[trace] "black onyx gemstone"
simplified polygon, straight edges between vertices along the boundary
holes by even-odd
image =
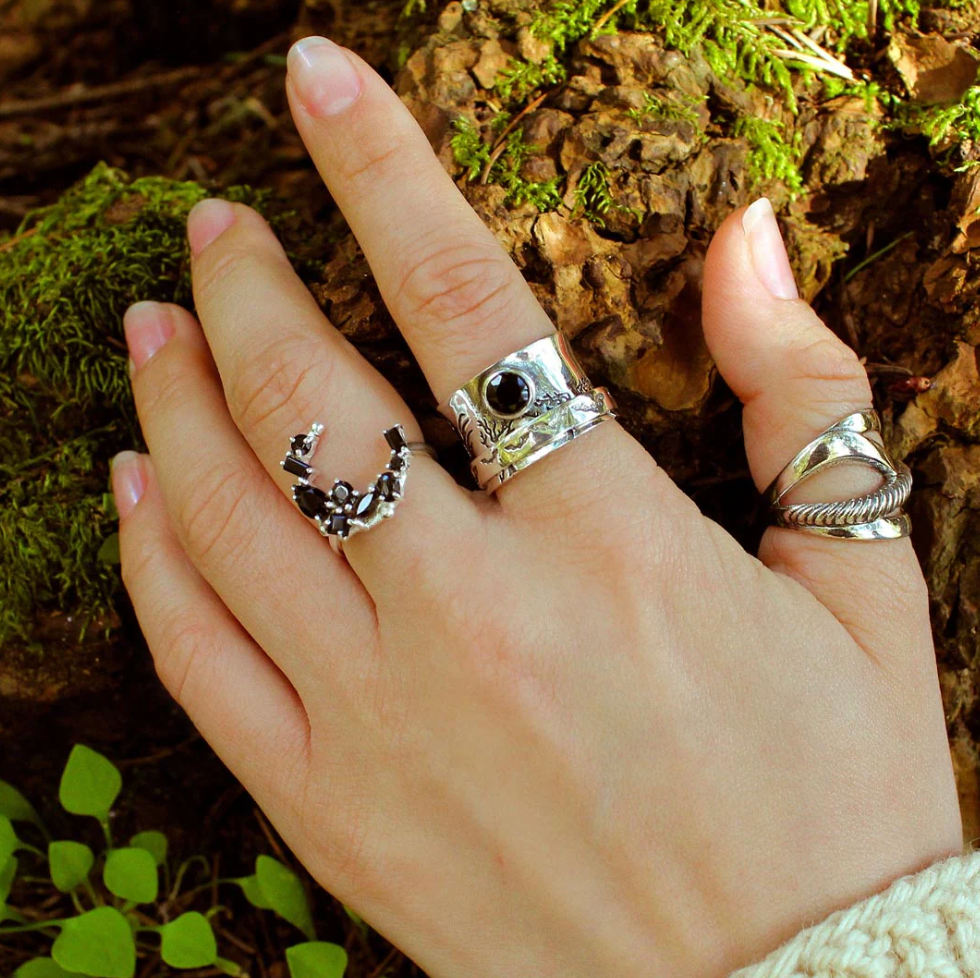
[[[306,454],[306,442],[307,436],[305,433],[301,433],[292,437],[291,442],[290,442],[293,453],[301,456]]]
[[[405,459],[401,456],[396,454],[392,456],[389,466],[390,469],[397,472],[402,470],[405,466]]]
[[[527,408],[531,400],[531,390],[530,385],[524,376],[516,372],[510,371],[503,371],[492,378],[486,386],[486,398],[489,405],[494,412],[503,416],[513,416],[521,413]]]
[[[395,426],[385,431],[384,436],[393,453],[399,451],[407,446],[407,442],[405,438],[401,426]]]
[[[348,519],[344,514],[335,512],[331,514],[327,523],[328,532],[334,535],[341,536],[346,536],[349,530]]]
[[[394,475],[389,472],[385,472],[379,478],[376,485],[376,489],[383,500],[390,501],[394,499],[396,490],[396,480]]]
[[[353,488],[349,483],[342,481],[338,481],[331,490],[330,496],[332,501],[341,506],[346,504],[351,498],[353,492]]]
[[[285,471],[300,478],[308,478],[310,474],[313,470],[311,466],[305,462],[288,454],[282,466]]]
[[[365,519],[369,517],[377,507],[378,498],[374,492],[368,492],[359,500],[356,509],[355,514],[358,518]]]
[[[326,514],[326,495],[318,488],[308,485],[294,487],[293,491],[295,500],[301,512],[310,519]]]

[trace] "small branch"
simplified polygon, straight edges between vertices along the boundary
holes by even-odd
[[[856,77],[850,68],[838,61],[809,55],[798,51],[783,49],[775,49],[772,54],[785,59],[797,61],[803,63],[816,70],[836,75],[850,81],[856,81]]]
[[[592,29],[591,36],[596,37],[609,21],[613,17],[632,0],[618,0],[618,2],[597,20]]]
[[[869,40],[874,40],[876,34],[877,24],[878,0],[869,0],[868,11],[868,21],[867,25]]]
[[[486,186],[492,168],[506,149],[506,139],[529,113],[535,110],[555,89],[553,88],[543,93],[531,102],[514,117],[498,138],[481,175],[480,184]]]
[[[369,978],[380,978],[384,972],[401,953],[397,948],[392,948],[388,954],[378,967],[369,975]]]
[[[37,226],[19,235],[0,245],[0,254],[11,249],[21,242],[37,233],[38,229]]]
[[[190,67],[155,75],[126,80],[121,82],[89,88],[81,87],[68,89],[55,95],[33,99],[0,103],[0,119],[64,109],[100,101],[108,101],[133,95],[148,89],[180,84],[200,76],[200,68]]]

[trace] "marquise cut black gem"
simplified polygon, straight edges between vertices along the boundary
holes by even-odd
[[[490,379],[486,387],[486,396],[487,402],[491,409],[499,415],[510,417],[519,414],[527,408],[531,400],[531,388],[526,378],[519,373],[512,371],[503,371]]]
[[[293,486],[293,494],[295,502],[302,513],[310,519],[325,515],[327,511],[326,504],[326,495],[319,489],[311,485]]]
[[[301,460],[291,455],[287,455],[283,465],[285,471],[300,478],[308,479],[310,474],[313,470],[312,466]]]
[[[356,517],[363,519],[369,517],[376,507],[379,501],[377,495],[373,492],[369,492],[360,498],[357,505],[355,513]]]

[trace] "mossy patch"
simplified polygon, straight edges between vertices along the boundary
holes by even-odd
[[[107,629],[119,591],[118,570],[111,564],[115,514],[108,491],[108,460],[119,448],[139,446],[139,429],[131,396],[121,318],[128,304],[140,300],[191,302],[185,231],[186,213],[209,192],[196,183],[181,183],[159,178],[129,179],[120,172],[102,164],[52,206],[31,215],[11,238],[0,242],[0,634],[0,646],[14,640],[29,644],[39,617],[60,613],[77,623],[76,636],[92,621]],[[256,204],[259,194],[238,187],[223,196]]]

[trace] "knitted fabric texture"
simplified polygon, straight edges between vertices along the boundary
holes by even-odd
[[[730,978],[980,978],[980,852],[941,861],[917,874],[899,879],[886,891],[830,916],[823,922],[804,931],[757,964],[737,971]]]

